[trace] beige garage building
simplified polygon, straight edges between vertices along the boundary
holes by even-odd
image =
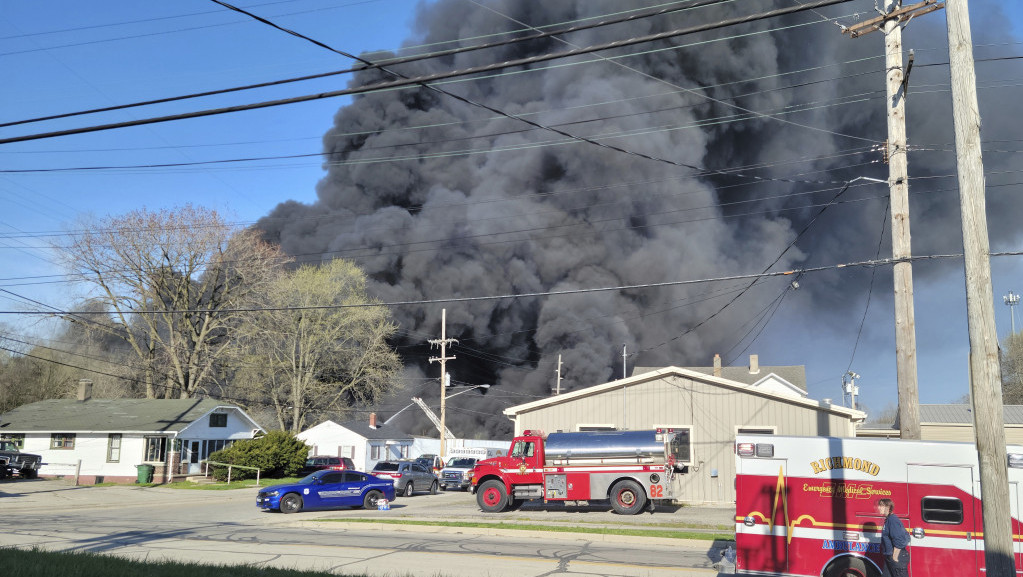
[[[528,429],[539,429],[546,432],[596,430],[633,430],[663,427],[689,428],[693,446],[693,464],[682,481],[686,503],[733,503],[735,499],[734,482],[734,438],[737,433],[854,437],[857,425],[867,417],[863,412],[807,397],[803,389],[778,374],[786,372],[802,375],[802,367],[758,367],[755,354],[749,367],[663,368],[652,370],[639,369],[631,377],[508,408],[503,413],[514,421],[516,434]]]

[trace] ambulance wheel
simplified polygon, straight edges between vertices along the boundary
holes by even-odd
[[[280,509],[282,513],[293,513],[301,511],[303,505],[303,501],[302,497],[294,493],[289,493],[282,498],[280,502]]]
[[[383,496],[381,492],[376,490],[370,490],[364,497],[363,504],[363,508],[368,509],[373,509],[377,508],[378,502]]]
[[[478,505],[482,511],[490,513],[495,513],[503,511],[508,506],[508,497],[503,482],[496,480],[485,481],[477,493],[477,499]]]
[[[612,487],[610,498],[612,507],[617,514],[630,515],[641,513],[646,502],[646,497],[642,487],[634,481],[630,480],[621,480]]]
[[[831,563],[824,573],[824,577],[879,577],[880,575],[872,565],[865,562],[862,558],[851,556],[844,556]]]

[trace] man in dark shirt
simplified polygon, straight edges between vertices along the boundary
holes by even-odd
[[[881,498],[876,503],[876,511],[885,517],[881,535],[882,549],[886,562],[883,569],[885,577],[908,577],[908,567],[910,559],[909,546],[910,538],[900,519],[894,513],[894,504],[892,500],[887,498]]]

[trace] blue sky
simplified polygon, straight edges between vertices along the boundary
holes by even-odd
[[[4,122],[348,68],[350,61],[212,3],[193,0],[157,4],[112,0],[96,4],[59,0],[51,2],[6,2],[0,14],[0,61],[6,88],[0,92],[0,122]],[[73,227],[79,216],[114,214],[140,207],[157,209],[189,202],[216,208],[236,222],[253,222],[285,199],[312,203],[322,171],[317,156],[202,167],[0,174],[0,261],[3,265],[0,288],[63,308],[75,298],[74,288],[60,282],[60,271],[45,246],[50,234]],[[321,148],[321,138],[343,100],[337,98],[283,107],[0,146],[0,168],[18,170],[176,163],[231,158],[316,154]],[[865,333],[856,341],[857,326],[823,326],[808,322],[794,333],[786,323],[769,329],[749,352],[759,353],[762,364],[806,364],[811,397],[841,399],[838,379],[849,363],[853,345],[857,351],[852,369],[861,375],[861,396],[876,409],[895,402],[893,331],[890,310],[877,306],[870,310]],[[294,0],[245,3],[244,8],[349,53],[398,48],[410,35],[414,0],[374,0],[360,1]],[[951,402],[967,394],[967,342],[964,283],[960,274],[915,285],[921,403]],[[340,76],[288,86],[1,129],[0,136],[34,133],[345,88],[348,77]],[[1023,274],[1018,259],[993,260],[993,296],[1000,337],[1009,332],[1009,309],[1001,304],[1001,295],[1023,291]],[[0,316],[0,322],[15,326],[19,334],[40,334],[41,327],[20,317]],[[1007,8],[1018,32],[1023,33],[1023,9],[1014,1]],[[0,310],[20,309],[25,301],[0,293]],[[1023,326],[1023,312],[1017,312],[1017,326]]]

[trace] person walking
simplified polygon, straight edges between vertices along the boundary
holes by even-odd
[[[908,567],[910,560],[909,544],[910,540],[909,535],[901,521],[894,513],[894,502],[888,498],[877,499],[876,506],[877,512],[885,517],[881,535],[882,551],[886,562],[883,571],[884,577],[908,577]]]

